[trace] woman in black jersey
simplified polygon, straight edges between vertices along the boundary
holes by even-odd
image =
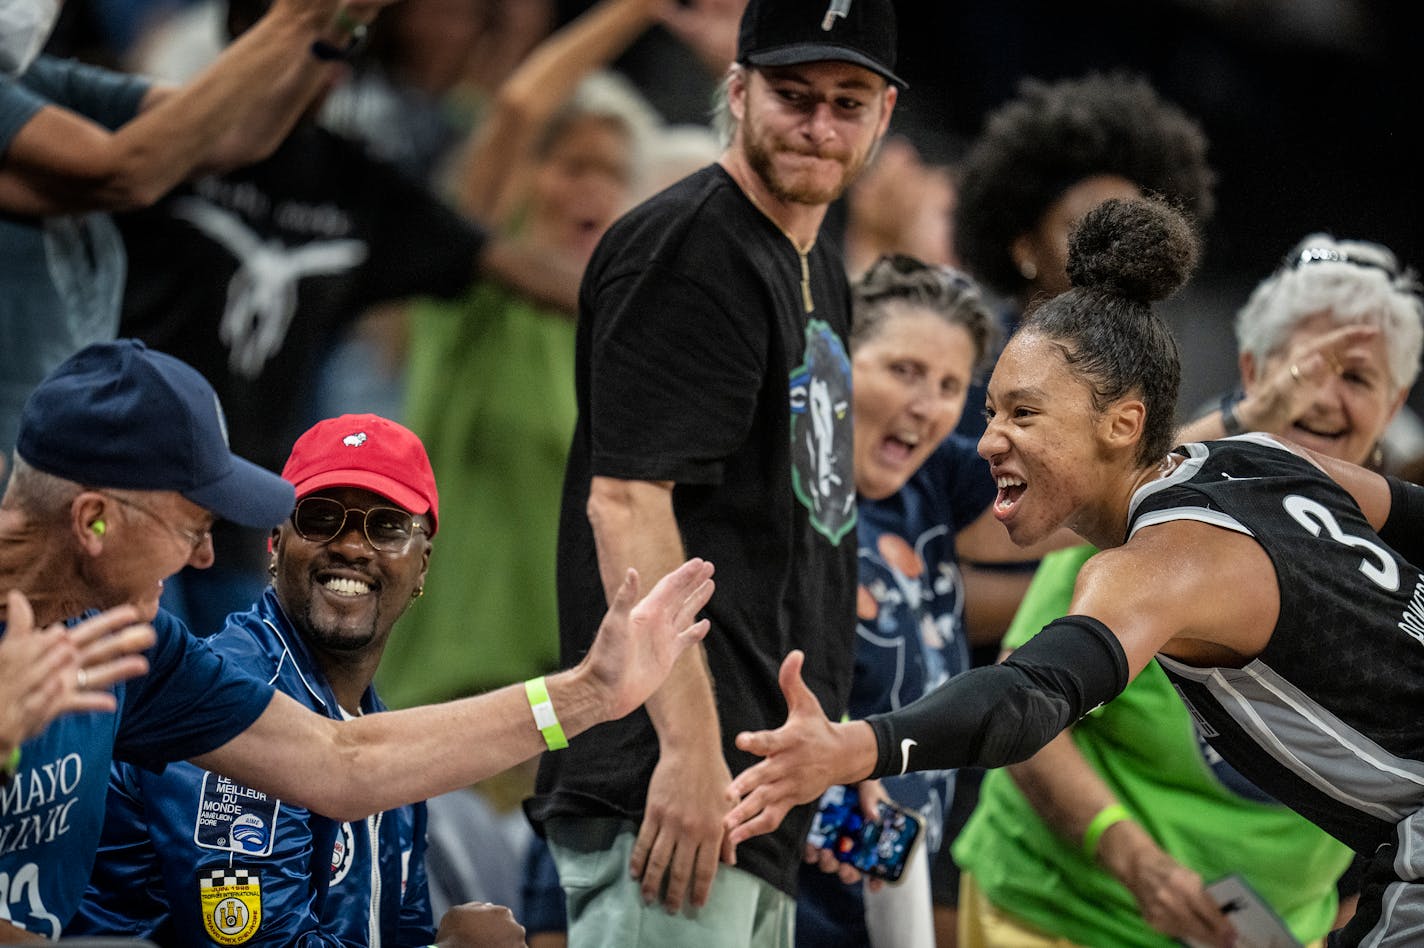
[[[1070,241],[1069,272],[1074,287],[1033,311],[1003,352],[988,387],[986,431],[978,446],[999,486],[994,512],[1019,545],[1033,544],[1064,524],[1101,549],[1079,574],[1072,610],[998,666],[973,670],[912,705],[862,721],[831,724],[800,679],[801,655],[788,655],[780,679],[791,713],[781,729],[739,735],[738,745],[765,758],[732,783],[741,801],[728,818],[733,843],[774,827],[790,805],[815,798],[829,784],[929,768],[1003,765],[1024,759],[1091,708],[1111,699],[1156,655],[1223,756],[1253,782],[1361,852],[1372,855],[1358,914],[1331,944],[1403,945],[1424,921],[1424,732],[1417,710],[1424,699],[1424,584],[1412,562],[1424,561],[1424,490],[1257,434],[1171,449],[1180,368],[1175,341],[1151,306],[1181,286],[1196,264],[1199,243],[1187,219],[1162,202],[1107,201],[1084,218]],[[1232,932],[1212,927],[1202,937],[1226,945]]]

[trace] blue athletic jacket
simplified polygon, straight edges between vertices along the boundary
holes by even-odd
[[[122,763],[112,769],[101,847],[82,906],[66,934],[121,934],[149,938],[164,945],[423,946],[435,941],[425,874],[426,816],[424,803],[385,812],[356,823],[337,823],[188,763],[178,763],[158,774]],[[251,611],[230,615],[226,629],[209,640],[215,650],[319,713],[338,719],[342,713],[330,687],[269,587]],[[372,688],[362,698],[363,714],[385,710]]]

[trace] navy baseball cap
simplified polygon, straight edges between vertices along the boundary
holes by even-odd
[[[871,70],[903,90],[908,85],[893,72],[896,59],[897,30],[895,9],[891,0],[750,0],[740,22],[736,61],[753,66],[782,66],[821,61],[849,62]]]
[[[127,339],[91,345],[71,356],[50,373],[30,395],[22,411],[16,451],[32,468],[64,479],[95,487],[176,492],[219,517],[247,527],[271,528],[286,518],[294,507],[294,487],[277,475],[231,453],[225,419],[216,393],[200,373],[175,357],[148,349],[142,342]]]

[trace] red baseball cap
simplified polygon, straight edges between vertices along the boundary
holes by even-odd
[[[433,471],[422,442],[412,431],[393,421],[373,414],[348,414],[319,422],[298,438],[282,471],[282,477],[293,484],[298,499],[321,489],[332,487],[357,487],[377,493],[410,513],[428,515],[431,536],[437,531],[438,495]]]

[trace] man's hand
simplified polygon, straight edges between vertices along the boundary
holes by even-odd
[[[747,0],[690,0],[685,3],[667,2],[662,5],[661,16],[662,24],[694,53],[712,76],[721,76],[735,59],[739,24]]]
[[[152,626],[139,622],[139,611],[127,605],[110,609],[69,629],[60,623],[36,631],[29,602],[19,591],[11,591],[7,598],[6,632],[0,640],[0,744],[15,746],[41,732],[53,719],[68,713],[115,710],[116,704],[110,685],[146,672],[148,661],[139,653],[155,642]]]
[[[713,564],[694,557],[661,579],[640,602],[637,571],[628,569],[590,649],[577,670],[590,676],[610,697],[610,719],[620,718],[642,705],[665,680],[679,656],[708,632],[709,621],[693,621],[713,594]]]
[[[1246,429],[1289,437],[1292,425],[1310,412],[1322,389],[1344,372],[1350,350],[1368,344],[1380,334],[1379,328],[1371,325],[1353,324],[1336,328],[1297,345],[1268,373],[1263,365],[1257,365],[1258,376],[1248,395],[1235,407],[1237,418]]]
[[[787,722],[774,731],[742,732],[735,740],[740,749],[767,758],[744,771],[732,783],[732,792],[741,800],[725,818],[732,847],[748,838],[774,830],[793,806],[815,800],[832,784],[857,782],[871,773],[876,757],[875,737],[867,723],[834,724],[827,719],[817,699],[800,677],[804,654],[794,649],[783,662],[778,679],[788,707]]]
[[[1129,889],[1145,922],[1160,933],[1179,939],[1191,938],[1210,944],[1230,948],[1236,937],[1235,928],[1204,890],[1201,877],[1163,851],[1143,828],[1129,820],[1111,825],[1099,842],[1098,859]]]
[[[436,945],[440,948],[525,948],[525,928],[517,922],[509,908],[485,902],[470,902],[451,907],[442,918],[437,934]]]
[[[723,821],[737,799],[727,789],[732,778],[719,745],[709,747],[674,750],[664,746],[649,784],[643,821],[635,841],[630,861],[630,873],[642,882],[642,894],[646,905],[660,899],[669,913],[679,912],[686,898],[697,908],[707,904],[724,841]]]

